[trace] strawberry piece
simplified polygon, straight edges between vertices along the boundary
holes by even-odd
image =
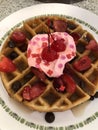
[[[98,51],[98,45],[96,41],[94,40],[89,40],[91,41],[87,44],[89,45],[86,45],[86,48],[87,50]]]
[[[0,71],[3,72],[12,72],[16,70],[16,66],[15,65],[10,59],[6,57],[2,57],[2,58],[0,62]]]
[[[76,45],[79,39],[80,39],[80,35],[79,34],[74,32],[75,33],[71,33],[71,35],[73,38],[75,42]]]
[[[22,95],[23,99],[30,101],[32,98],[31,99],[30,93],[31,87],[29,86],[25,86],[22,92]]]
[[[83,57],[79,59],[79,60],[74,62],[73,66],[77,71],[81,72],[86,70],[90,68],[91,66],[91,59],[87,56],[83,56]]]
[[[32,71],[41,81],[45,81],[46,77],[46,76],[43,71],[40,71],[39,69],[32,67]]]
[[[48,62],[54,61],[54,60],[58,58],[58,55],[56,51],[54,50],[49,46],[47,47],[45,47],[42,51],[41,55],[42,59]]]
[[[76,89],[76,84],[73,79],[69,74],[65,74],[65,72],[61,77],[63,82],[66,87],[66,91],[70,93],[74,93]]]
[[[39,96],[45,91],[46,87],[46,85],[42,82],[38,82],[31,87],[30,95],[32,99],[34,99]]]
[[[61,20],[54,20],[53,23],[54,30],[57,32],[65,32],[67,29],[67,23],[65,21]]]
[[[45,90],[46,89],[46,85],[42,82],[41,81],[36,83],[31,87],[29,86],[25,86],[22,92],[22,96],[24,100],[30,101],[41,95]]]
[[[76,84],[72,78],[69,74],[64,74],[58,78],[54,78],[53,83],[54,88],[59,92],[63,92],[63,93],[67,91],[67,92],[72,93],[74,93],[76,89]]]
[[[54,40],[54,41],[51,46],[51,48],[57,52],[61,52],[65,50],[66,48],[66,46],[64,42],[64,39],[57,39],[59,40]]]
[[[17,30],[13,32],[11,36],[11,40],[17,43],[22,44],[26,41],[26,37],[24,33],[19,30]]]
[[[57,78],[54,78],[53,83],[54,88],[59,92],[65,92],[66,91],[66,87],[63,82],[61,78],[61,77]]]

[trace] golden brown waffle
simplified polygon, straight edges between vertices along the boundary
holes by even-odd
[[[79,24],[72,20],[68,19],[64,17],[56,16],[42,16],[37,18],[31,19],[24,21],[24,23],[21,29],[25,33],[27,37],[27,40],[22,49],[18,47],[11,48],[7,45],[10,39],[10,34],[8,37],[2,49],[1,54],[6,56],[10,58],[11,53],[15,53],[15,57],[11,60],[16,64],[17,68],[17,70],[12,73],[5,73],[1,72],[1,77],[5,87],[9,95],[13,98],[24,104],[33,110],[48,112],[53,111],[62,111],[70,109],[86,101],[90,98],[90,96],[95,94],[98,88],[98,53],[93,52],[93,53],[85,49],[87,42],[94,38],[90,33],[85,30],[83,30],[81,26]],[[28,66],[26,54],[27,46],[29,38],[30,39],[35,35],[41,33],[46,33],[50,30],[52,32],[54,32],[53,28],[48,26],[47,24],[47,20],[49,20],[50,18],[52,22],[55,19],[61,19],[65,20],[66,23],[67,21],[67,32],[71,34],[71,33],[75,32],[80,34],[78,35],[82,35],[78,41],[77,48],[77,55],[74,60],[72,60],[68,65],[69,72],[70,74],[72,70],[73,75],[73,79],[74,79],[77,85],[76,86],[76,90],[73,94],[69,93],[63,93],[57,92],[53,86],[52,81],[53,80],[47,77],[45,81],[44,81],[47,86],[45,92],[35,99],[31,101],[29,101],[23,100],[23,98],[21,94],[23,89],[26,85],[28,85],[32,86],[33,83],[39,80],[37,76],[36,76],[31,72],[31,68]],[[92,61],[91,68],[86,71],[82,73],[75,70],[72,65],[74,61],[85,55],[87,55],[90,57]],[[21,88],[15,92],[13,91],[12,86],[18,80],[21,84]]]

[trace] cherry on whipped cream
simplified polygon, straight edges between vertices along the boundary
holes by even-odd
[[[64,71],[65,64],[74,58],[76,54],[76,47],[75,42],[72,36],[65,32],[53,32],[55,33],[51,33],[51,35],[47,34],[38,34],[33,37],[29,42],[27,50],[28,62],[28,63],[30,67],[34,67],[41,70],[42,71],[49,77],[58,77],[63,74],[63,69]]]
[[[58,40],[54,40],[51,46],[51,48],[57,52],[61,52],[65,50],[66,48],[66,46],[64,42],[64,39],[56,39]]]
[[[57,59],[58,57],[58,55],[56,51],[51,48],[52,47],[46,46],[48,47],[45,47],[42,51],[41,55],[42,59],[48,62],[51,62]]]
[[[48,46],[43,49],[41,55],[42,59],[48,61],[46,62],[50,62],[55,60],[59,57],[58,56],[57,52],[61,52],[65,50],[66,48],[66,44],[65,46],[64,39],[63,38],[55,40],[51,33],[49,34],[48,35]],[[51,37],[53,41],[51,45],[50,44],[50,39]]]

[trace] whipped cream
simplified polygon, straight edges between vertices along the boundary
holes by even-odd
[[[27,51],[28,63],[30,67],[34,67],[39,69],[43,71],[47,76],[52,77],[58,77],[63,74],[63,71],[66,63],[72,60],[76,55],[76,48],[75,43],[72,36],[71,37],[68,33],[64,32],[53,32],[55,33],[51,33],[51,34],[53,38],[54,39],[50,38],[50,45],[52,44],[53,40],[61,39],[62,37],[64,40],[65,45],[66,43],[66,49],[64,51],[60,52],[58,52],[58,59],[55,60],[51,62],[47,62],[42,59],[41,54],[43,49],[47,46],[48,46],[48,34],[38,34],[35,36],[29,41]]]

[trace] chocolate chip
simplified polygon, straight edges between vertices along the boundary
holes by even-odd
[[[8,43],[8,45],[10,48],[14,48],[15,47],[15,43],[14,42],[10,40]]]
[[[94,96],[91,96],[90,99],[92,102],[94,100]]]
[[[76,25],[72,23],[68,22],[67,25],[68,28],[72,30],[74,30],[76,27]]]
[[[97,93],[93,96],[96,98],[98,98],[98,92],[95,92]]]
[[[19,49],[23,52],[25,52],[27,49],[27,44],[23,43],[25,44],[21,43],[23,44],[20,44]],[[17,43],[17,45],[18,45],[18,44]]]
[[[48,123],[52,123],[55,119],[55,117],[54,113],[50,112],[47,112],[45,115],[45,119]]]
[[[12,89],[15,93],[16,92],[21,88],[21,84],[20,81],[15,81],[12,85]]]
[[[76,47],[77,47],[77,51],[81,53],[83,53],[85,51],[85,47],[82,42],[79,42]]]
[[[12,51],[9,55],[8,57],[12,60],[16,58],[18,55],[16,52]]]
[[[28,81],[35,75],[31,72],[28,73],[28,74],[24,76],[24,80]]]

